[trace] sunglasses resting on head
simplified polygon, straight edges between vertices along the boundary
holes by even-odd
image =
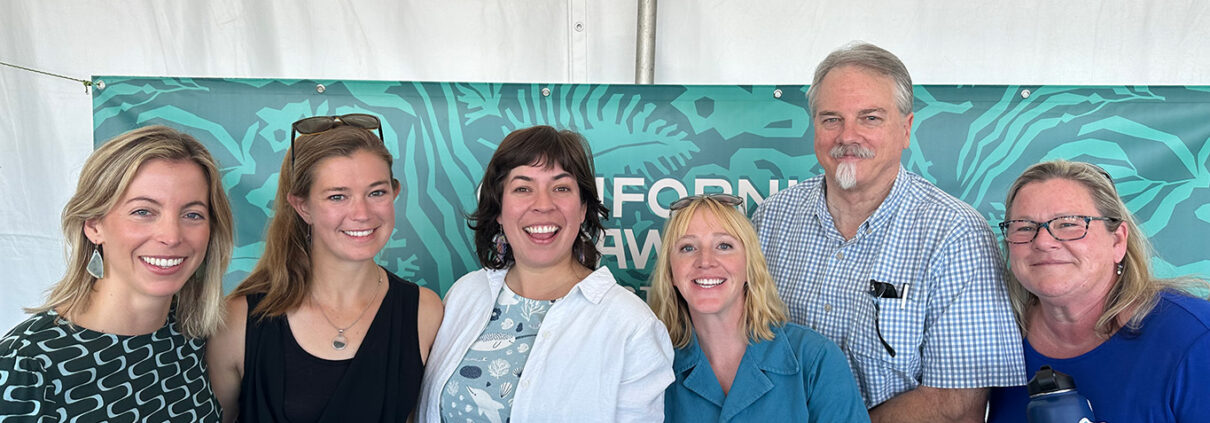
[[[294,143],[298,134],[309,135],[320,133],[341,125],[345,125],[368,130],[377,130],[379,139],[384,141],[380,119],[373,115],[361,113],[354,113],[337,116],[317,116],[304,118],[296,121],[292,124],[291,147],[291,165],[294,161]]]

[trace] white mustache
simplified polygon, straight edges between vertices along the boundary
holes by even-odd
[[[871,149],[867,149],[855,144],[850,144],[846,145],[838,145],[834,147],[829,151],[829,155],[833,158],[840,158],[846,156],[852,156],[863,159],[873,158],[875,156],[875,152]]]

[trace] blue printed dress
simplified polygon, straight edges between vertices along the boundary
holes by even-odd
[[[520,379],[535,338],[546,315],[555,300],[534,300],[518,296],[505,284],[496,300],[491,317],[483,331],[467,352],[457,370],[450,378],[443,390],[440,404],[442,420],[446,422],[480,422],[501,423],[508,422],[516,387]]]

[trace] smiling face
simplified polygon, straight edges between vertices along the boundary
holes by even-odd
[[[390,175],[388,165],[379,155],[363,150],[357,150],[350,156],[334,156],[323,159],[314,168],[314,181],[306,198],[291,196],[290,201],[295,210],[304,221],[311,225],[312,253],[317,258],[334,258],[345,261],[360,261],[371,260],[385,246],[395,226],[394,201],[398,194]]]
[[[102,246],[105,278],[97,282],[106,291],[120,295],[168,299],[182,287],[202,263],[206,255],[210,234],[210,222],[207,179],[201,167],[192,161],[173,161],[157,159],[145,162],[138,170],[113,208],[103,217],[85,222],[85,235],[94,243]]]
[[[566,171],[558,163],[551,163],[551,167],[526,165],[513,168],[504,179],[500,215],[496,220],[500,224],[512,250],[517,266],[532,268],[545,268],[573,265],[572,248],[577,239],[581,225],[584,221],[587,207],[580,199],[580,192],[575,177]]]
[[[832,70],[821,81],[818,88],[816,110],[813,110],[814,146],[817,159],[824,169],[828,186],[846,190],[888,190],[897,174],[902,153],[909,145],[911,125],[914,115],[902,116],[896,107],[894,98],[894,83],[891,78],[857,66],[843,66]]]
[[[1127,229],[1124,223],[1114,231],[1108,231],[1104,221],[1090,221],[1086,237],[1077,240],[1059,241],[1042,228],[1032,242],[1023,244],[1008,244],[1010,266],[1014,275],[1028,291],[1035,294],[1043,303],[1055,305],[1103,301],[1115,281],[1116,263],[1122,260],[1126,251]],[[1023,186],[1015,196],[1008,219],[1024,219],[1045,222],[1055,217],[1071,215],[1100,216],[1087,189],[1077,181],[1056,178]]]
[[[696,321],[707,315],[714,315],[738,322],[742,318],[744,306],[744,286],[747,282],[747,264],[745,247],[736,237],[725,231],[716,217],[709,211],[700,208],[691,218],[684,234],[674,241],[670,261],[674,285],[687,304],[691,315]]]

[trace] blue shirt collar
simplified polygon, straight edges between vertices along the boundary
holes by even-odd
[[[695,393],[720,408],[720,416],[724,421],[736,415],[755,402],[774,388],[774,384],[768,373],[791,375],[800,372],[800,364],[781,327],[771,327],[775,339],[758,342],[750,342],[735,375],[729,394],[724,395],[720,384],[700,347],[694,334],[687,347],[675,350],[674,370],[685,389]]]
[[[740,366],[751,365],[761,370],[781,374],[794,374],[800,371],[800,364],[787,340],[782,327],[774,325],[771,329],[774,335],[774,339],[766,341],[754,342],[750,341]],[[686,347],[675,350],[674,371],[679,374],[692,369],[700,364],[704,370],[711,371],[709,364],[697,341],[695,332]]]

